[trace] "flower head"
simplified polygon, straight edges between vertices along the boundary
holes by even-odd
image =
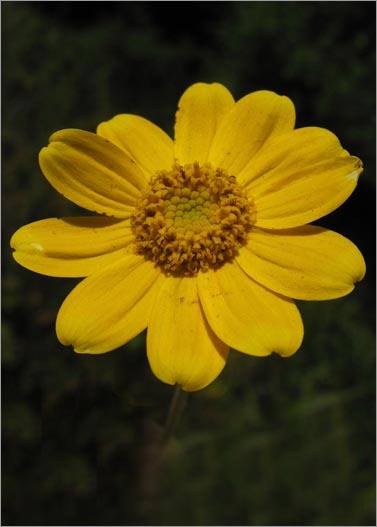
[[[99,125],[96,134],[74,129],[63,130],[52,135],[48,146],[40,151],[40,166],[45,176],[57,191],[81,207],[102,215],[41,220],[20,228],[11,239],[15,260],[32,271],[59,277],[86,277],[66,298],[58,314],[56,328],[58,338],[63,345],[72,345],[77,353],[104,353],[118,348],[147,328],[147,352],[150,365],[156,376],[166,383],[179,384],[188,392],[204,388],[218,376],[226,363],[230,347],[250,355],[265,356],[275,352],[285,357],[292,355],[301,345],[303,334],[301,317],[293,299],[322,300],[340,297],[350,293],[366,271],[362,255],[353,243],[337,233],[309,224],[340,206],[353,192],[362,169],[361,161],[344,150],[335,135],[324,129],[313,127],[294,129],[295,109],[289,98],[267,91],[254,92],[235,102],[228,90],[220,84],[197,83],[188,88],[181,98],[176,116],[174,141],[158,127],[137,115],[121,114]]]

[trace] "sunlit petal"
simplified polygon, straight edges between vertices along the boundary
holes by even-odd
[[[340,234],[315,226],[310,225],[281,231],[268,231],[255,228],[250,235],[250,240],[247,246],[241,248],[237,260],[244,271],[250,276],[270,289],[292,298],[307,300],[323,300],[341,297],[351,292],[354,288],[354,284],[362,279],[365,273],[365,262],[360,252],[354,244]]]
[[[12,237],[11,246],[14,250],[13,256],[19,264],[35,272],[51,276],[62,277],[83,277],[93,273],[118,260],[130,251],[130,244],[134,239],[128,220],[120,220],[104,217],[71,217],[62,219],[53,218],[34,222],[20,228]]]
[[[209,271],[198,276],[198,288],[200,300],[209,324],[218,337],[232,348],[251,355],[264,356],[275,352],[283,356],[289,356],[296,352],[301,344],[303,336],[303,327],[300,315],[293,301],[272,292],[257,283],[248,277],[236,263],[226,264],[221,268],[215,271]]]
[[[129,217],[141,195],[141,190],[148,184],[141,170],[127,154],[105,139],[93,133],[73,129],[56,132],[50,138],[50,144],[41,150],[39,158],[41,168],[45,176],[58,192],[81,207],[98,213],[121,218]]]
[[[191,391],[202,389],[213,381],[221,373],[227,358],[229,349],[213,332],[206,321],[198,298],[196,280],[195,278],[180,278],[168,277],[160,288],[151,314],[147,337],[148,357],[152,370],[158,378],[169,384],[179,383],[184,390]]]
[[[202,163],[207,161],[212,141],[220,124],[225,116],[234,105],[234,99],[228,90],[220,84],[216,83],[211,84],[197,83],[188,88],[181,97],[176,115],[175,130],[175,156],[180,164],[196,162]]]
[[[67,346],[71,345],[76,352],[95,354],[108,352],[121,346],[136,336],[148,326],[150,309],[157,291],[157,284],[160,273],[159,269],[154,267],[150,262],[146,262],[142,256],[129,255],[108,266],[102,271],[92,275],[77,285],[64,301],[58,314],[56,326],[57,335],[61,343]]]
[[[105,122],[102,122],[97,128],[97,134],[110,141],[124,151],[129,157],[135,161],[138,166],[143,172],[146,179],[149,179],[155,172],[172,168],[174,160],[174,147],[172,139],[160,128],[151,122],[139,116],[128,114],[120,114]]]
[[[295,111],[294,106],[290,99],[284,96],[280,96],[270,91],[257,91],[242,98],[234,105],[231,111],[227,113],[218,129],[212,144],[208,159],[213,165],[227,170],[230,175],[237,176],[240,172],[269,139],[282,134],[293,129],[295,121]]]

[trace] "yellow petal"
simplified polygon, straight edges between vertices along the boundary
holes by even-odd
[[[295,120],[295,107],[289,98],[267,91],[257,91],[246,96],[239,100],[232,109],[224,118],[214,138],[208,159],[212,165],[227,170],[230,175],[237,176],[266,141],[273,137],[290,131],[294,128]]]
[[[341,146],[335,135],[328,131],[320,128],[302,128],[274,139],[263,148],[244,171],[238,176],[238,180],[245,185],[249,193],[253,197],[257,211],[257,226],[270,229],[283,229],[299,226],[313,221],[329,213],[341,205],[355,189],[362,165],[359,159],[348,154]]]
[[[97,134],[110,141],[124,151],[128,156],[134,160],[143,172],[147,180],[157,171],[166,170],[171,168],[174,162],[173,141],[163,130],[149,121],[139,116],[127,114],[120,114],[107,121],[100,124],[97,129]]]
[[[134,239],[128,220],[119,220],[103,217],[71,217],[62,219],[53,218],[34,222],[18,229],[11,239],[11,246],[14,250],[13,256],[19,264],[35,272],[50,276],[63,277],[83,277],[98,271],[122,257],[130,251],[129,245]]]
[[[130,255],[109,266],[102,271],[88,277],[75,287],[65,300],[61,307],[57,317],[56,328],[58,338],[63,345],[72,345],[76,352],[94,354],[103,353],[116,349],[129,341],[146,328],[148,324],[150,309],[153,302],[160,272],[151,262],[145,261],[142,256]]]
[[[40,166],[45,176],[58,192],[81,207],[102,214],[123,218],[129,217],[137,201],[141,197],[140,189],[144,188],[147,184],[145,177],[134,161],[127,154],[111,143],[95,134],[79,130],[68,129],[54,133],[50,138],[50,145],[42,149],[39,156]]]
[[[245,274],[235,261],[227,264],[215,271],[211,270],[198,275],[198,288],[200,300],[206,317],[213,330],[220,339],[234,349],[251,355],[265,356],[275,352],[283,356],[289,356],[296,352],[301,344],[303,336],[303,326],[299,312],[293,301],[272,292],[255,282]]]
[[[175,130],[175,156],[180,164],[192,163],[196,161],[200,163],[206,162],[213,138],[224,116],[234,106],[234,99],[228,90],[220,84],[216,83],[211,84],[197,83],[188,88],[181,97],[176,115]]]
[[[229,350],[214,334],[205,320],[199,301],[197,293],[196,279],[191,277],[185,278],[167,277],[157,295],[148,326],[147,341],[148,358],[153,372],[161,380],[169,384],[179,383],[185,391],[194,391],[204,388],[214,380],[221,372],[225,364]]]
[[[322,300],[336,298],[346,295],[354,289],[354,283],[362,279],[365,273],[365,262],[360,252],[352,242],[337,233],[315,226],[309,225],[293,229],[278,231],[267,231],[255,228],[251,233],[248,245],[240,249],[237,261],[244,271],[254,279],[272,290],[289,297],[305,300]]]

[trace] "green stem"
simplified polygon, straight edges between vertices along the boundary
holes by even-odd
[[[170,405],[165,427],[165,431],[163,437],[163,443],[167,443],[173,434],[175,429],[184,409],[188,396],[188,392],[182,390],[180,386],[176,383],[173,396]]]

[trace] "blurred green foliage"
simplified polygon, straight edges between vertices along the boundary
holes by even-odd
[[[374,241],[375,109],[374,2],[2,2],[3,41],[3,313],[2,336],[3,386],[3,523],[9,525],[122,525],[137,524],[170,525],[375,525],[375,426]],[[223,375],[209,388],[191,396],[176,437],[163,459],[158,443],[172,391],[152,376],[145,355],[145,335],[141,335],[122,349],[103,356],[78,356],[58,344],[53,329],[58,306],[77,281],[41,277],[17,266],[10,255],[9,237],[21,225],[44,217],[80,214],[80,209],[57,195],[40,173],[37,154],[52,132],[70,126],[94,131],[98,123],[122,112],[141,114],[171,132],[178,98],[188,85],[198,80],[223,82],[238,97],[257,89],[270,89],[290,96],[296,104],[298,126],[316,125],[328,128],[337,134],[347,149],[364,160],[365,170],[354,196],[338,211],[318,223],[338,230],[358,244],[367,259],[368,274],[350,297],[323,303],[300,303],[306,330],[303,348],[288,361],[274,356],[262,360],[233,352]]]

